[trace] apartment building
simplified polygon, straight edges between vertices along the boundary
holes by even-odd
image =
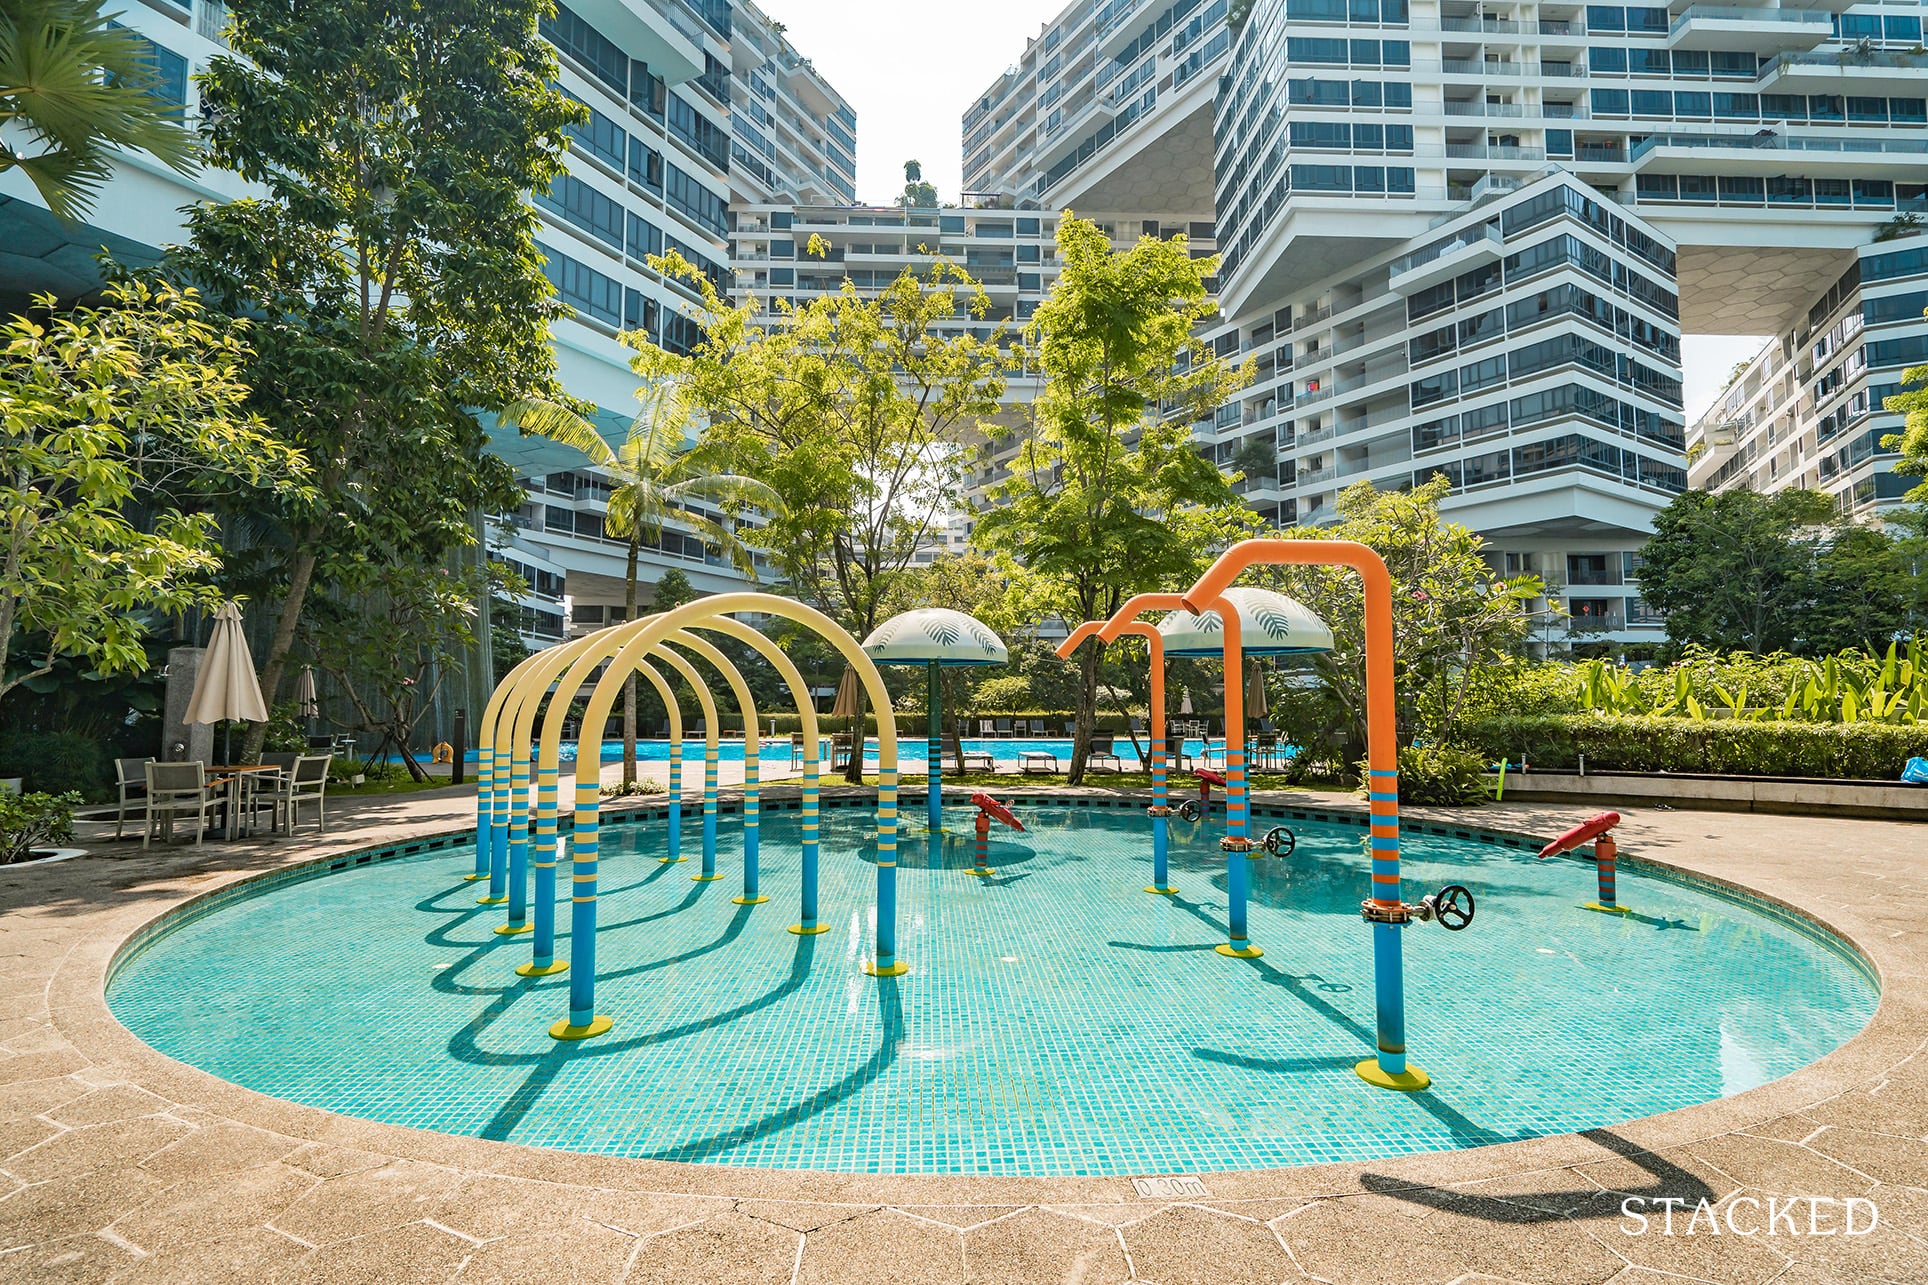
[[[1639,603],[1637,553],[1656,511],[1687,483],[1679,336],[1797,331],[1888,220],[1928,206],[1928,70],[1915,3],[1797,10],[1412,0],[1251,0],[1222,14],[1226,44],[1194,47],[1218,7],[1139,2],[1067,8],[964,118],[966,169],[974,185],[1049,209],[1151,184],[1212,197],[1184,217],[1212,223],[1222,253],[1220,351],[1255,355],[1260,377],[1244,399],[1196,431],[1221,462],[1248,471],[1247,499],[1279,522],[1330,520],[1337,491],[1361,477],[1392,487],[1444,473],[1454,487],[1444,508],[1488,537],[1500,566],[1542,574],[1572,616],[1545,640],[1626,644],[1658,639],[1660,622]],[[1152,92],[1089,133],[1091,147],[1018,117],[1073,92],[1129,83]],[[1160,146],[1195,120],[1178,72],[1193,52],[1214,64],[1211,149]],[[1056,48],[1076,49],[1078,61],[1046,70]]]
[[[565,173],[535,199],[547,274],[576,316],[554,327],[559,370],[568,391],[600,406],[599,420],[613,440],[634,413],[636,382],[617,336],[622,329],[643,328],[672,348],[694,342],[697,330],[684,311],[698,296],[685,282],[664,279],[646,258],[674,248],[728,291],[731,211],[735,202],[782,199],[847,200],[854,194],[854,112],[750,0],[580,0],[559,6],[540,28],[559,53],[558,87],[590,109],[590,121],[574,130]],[[0,177],[0,295],[16,307],[37,290],[77,299],[98,284],[93,257],[103,243],[126,262],[146,262],[184,235],[184,205],[237,198],[247,187],[221,172],[179,176],[141,153],[121,156],[87,227],[67,228],[52,218],[18,170]],[[514,515],[504,551],[531,587],[514,606],[525,640],[542,644],[622,610],[626,549],[603,532],[608,484],[571,451],[506,431],[492,445],[525,478],[526,500]],[[227,13],[218,0],[140,0],[116,18],[147,41],[167,98],[193,118],[200,107],[192,76],[219,52]],[[743,578],[674,525],[643,549],[645,582],[676,566],[705,591],[739,587]]]
[[[1921,478],[1893,472],[1898,456],[1881,445],[1884,438],[1902,431],[1903,417],[1884,408],[1886,400],[1902,389],[1905,370],[1928,362],[1928,236],[1914,235],[1868,244],[1796,327],[1770,341],[1755,359],[1738,372],[1713,407],[1688,430],[1691,485],[1716,491],[1745,487],[1764,493],[1798,486],[1828,492],[1846,517],[1876,520],[1900,504]]]

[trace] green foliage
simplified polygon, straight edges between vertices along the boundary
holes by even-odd
[[[77,732],[32,732],[10,731],[0,738],[0,777],[22,777],[25,790],[60,794],[73,793],[96,802],[109,796],[112,768],[107,747],[93,738]]]
[[[179,107],[162,100],[154,62],[143,38],[108,16],[100,0],[9,0],[0,16],[0,124],[11,128],[0,142],[0,173],[17,168],[32,182],[51,212],[64,222],[77,222],[88,214],[118,152],[141,149],[181,173],[194,169],[194,141]]]
[[[1395,680],[1401,738],[1453,742],[1456,723],[1470,704],[1489,698],[1518,667],[1511,656],[1526,640],[1531,620],[1527,605],[1544,591],[1538,576],[1497,577],[1483,556],[1484,542],[1465,526],[1441,520],[1437,506],[1450,488],[1437,477],[1408,492],[1378,492],[1368,483],[1354,484],[1339,495],[1337,524],[1280,532],[1282,538],[1355,540],[1373,549],[1386,561],[1392,584]],[[1334,630],[1334,648],[1311,661],[1320,682],[1313,692],[1280,690],[1281,722],[1303,744],[1317,743],[1328,729],[1344,738],[1348,761],[1364,751],[1366,700],[1363,596],[1357,574],[1344,568],[1312,566],[1265,567],[1252,578],[1302,601]]]
[[[29,859],[34,849],[66,845],[73,840],[73,808],[82,801],[77,793],[36,793],[18,795],[0,792],[0,867]]]
[[[514,625],[516,606],[500,598],[491,598],[490,653],[492,686],[501,682],[518,665],[533,653],[523,640]]]
[[[670,568],[663,572],[653,586],[651,606],[652,613],[659,614],[673,610],[703,596],[693,586],[684,572],[676,568]]]
[[[561,399],[548,323],[564,311],[543,273],[529,196],[562,170],[567,125],[587,121],[587,111],[555,88],[556,54],[536,32],[541,0],[431,0],[400,8],[381,0],[232,0],[228,53],[214,55],[200,80],[208,161],[258,186],[264,195],[196,207],[189,216],[191,243],[170,253],[170,270],[197,282],[229,316],[252,316],[251,405],[313,464],[314,496],[248,515],[269,529],[249,570],[258,600],[275,602],[280,614],[262,661],[263,691],[274,698],[313,586],[351,586],[367,551],[425,568],[477,540],[475,513],[513,508],[518,496],[510,468],[484,451],[483,415],[530,397]],[[253,729],[246,752],[259,751],[260,728]]]
[[[107,286],[105,309],[81,308],[40,321],[16,316],[0,330],[0,624],[0,698],[20,683],[51,673],[63,657],[80,657],[102,676],[138,672],[149,663],[144,641],[152,612],[179,612],[216,596],[207,579],[220,565],[213,518],[180,510],[198,494],[232,491],[299,497],[305,470],[300,455],[272,441],[241,407],[248,392],[237,372],[248,354],[239,334],[210,327],[193,292],[125,280]],[[51,297],[36,302],[52,312]]]
[[[1900,724],[1928,722],[1928,646],[1920,638],[1904,646],[1892,643],[1882,655],[1846,650],[1816,662],[1785,654],[1718,653],[1693,646],[1676,665],[1636,672],[1600,659],[1572,667],[1573,688],[1580,710],[1602,714],[1674,717],[1700,721],[1721,717],[1745,721],[1862,722]]]
[[[1895,472],[1917,475],[1928,474],[1928,365],[1906,369],[1902,377],[1902,391],[1884,400],[1884,409],[1905,415],[1902,433],[1884,436],[1881,444],[1886,449],[1900,451],[1902,458],[1895,468]],[[1908,497],[1919,504],[1928,505],[1928,482],[1913,488]]]
[[[1487,760],[1476,751],[1452,746],[1413,746],[1401,747],[1398,754],[1399,792],[1401,804],[1459,807],[1482,805],[1488,798],[1483,775]],[[1365,760],[1360,760],[1357,773],[1362,781],[1367,780]]]
[[[1028,334],[1044,384],[1017,444],[1008,479],[993,489],[994,507],[978,520],[972,540],[1007,565],[1022,566],[1054,591],[1043,605],[1071,623],[1104,618],[1135,593],[1190,582],[1210,553],[1248,530],[1252,519],[1215,466],[1194,449],[1190,425],[1210,415],[1252,379],[1253,366],[1229,364],[1196,337],[1196,326],[1217,313],[1204,282],[1218,267],[1217,256],[1193,258],[1182,235],[1166,241],[1144,236],[1129,250],[1115,251],[1105,231],[1065,210],[1056,233],[1063,272],[1030,323]],[[1082,779],[1096,707],[1101,648],[1090,643],[1079,651],[1078,729],[1069,774],[1074,783]]]
[[[1907,624],[1909,601],[1919,599],[1921,574],[1906,548],[1884,529],[1839,521],[1831,499],[1822,493],[1795,488],[1767,495],[1744,489],[1713,494],[1691,490],[1678,496],[1655,519],[1655,533],[1645,546],[1640,592],[1648,604],[1666,613],[1668,637],[1676,647],[1697,644],[1708,648],[1819,654],[1847,647],[1882,646]]]
[[[1928,725],[1838,724],[1582,714],[1479,718],[1462,721],[1457,735],[1493,764],[1506,756],[1517,770],[1523,760],[1535,770],[1572,770],[1584,753],[1588,772],[1620,771],[1783,776],[1814,778],[1896,780],[1909,757],[1928,754]]]
[[[1000,713],[1007,713],[1030,705],[1034,699],[1029,681],[1020,675],[1008,674],[988,679],[978,685],[969,698],[971,709]]]
[[[308,748],[307,735],[303,728],[298,705],[293,701],[275,704],[271,709],[264,742],[264,750],[268,752],[306,752]]]

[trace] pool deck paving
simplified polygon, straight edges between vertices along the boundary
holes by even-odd
[[[1724,1283],[1928,1282],[1928,829],[1897,823],[1690,811],[1626,810],[1621,851],[1740,885],[1796,908],[1855,942],[1882,974],[1882,1003],[1863,1034],[1799,1072],[1737,1096],[1581,1134],[1356,1163],[1199,1176],[1208,1195],[1141,1197],[1129,1179],[847,1175],[676,1164],[567,1153],[374,1123],[265,1097],[174,1061],[139,1042],[108,1011],[105,974],[121,942],[172,906],[237,879],[327,855],[472,825],[472,786],[336,803],[326,835],[142,849],[91,823],[81,833],[93,856],[0,872],[0,1281],[925,1282],[1331,1282]],[[1465,812],[1406,808],[1405,817],[1542,837],[1585,818],[1579,808],[1511,803]],[[1865,1198],[1879,1213],[1873,1232],[1845,1235],[1843,1205],[1788,1204],[1791,1197]],[[1626,1197],[1682,1200],[1669,1236],[1654,1202],[1646,1235],[1628,1235]],[[1279,796],[1320,809],[1363,808],[1344,795]],[[344,965],[357,949],[352,925],[342,926]],[[1721,1225],[1691,1216],[1704,1199]]]

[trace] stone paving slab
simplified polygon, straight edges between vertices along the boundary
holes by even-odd
[[[0,873],[0,1281],[892,1282],[1416,1282],[1655,1285],[1665,1282],[1928,1282],[1928,830],[1892,823],[1636,809],[1626,811],[1621,851],[1749,888],[1808,914],[1857,943],[1882,975],[1883,1000],[1867,1032],[1808,1068],[1739,1096],[1583,1134],[1352,1164],[1202,1176],[1211,1196],[1189,1201],[1139,1198],[1127,1179],[870,1176],[748,1170],[578,1155],[386,1126],[267,1098],[165,1058],[123,1029],[104,1004],[104,973],[120,943],[171,906],[240,878],[334,853],[472,824],[472,786],[337,804],[326,835],[142,850],[84,826],[96,856]],[[1545,836],[1585,815],[1561,806],[1509,804],[1467,814],[1408,809],[1406,816]],[[1676,1234],[1629,1235],[1620,1204],[1627,1193],[1706,1201],[1722,1228],[1688,1227],[1691,1203],[1676,1215]],[[1880,1223],[1869,1235],[1841,1235],[1836,1205],[1811,1230],[1807,1205],[1768,1234],[1743,1235],[1791,1197],[1871,1199]],[[1273,799],[1327,809],[1358,806],[1332,794],[1278,795]]]

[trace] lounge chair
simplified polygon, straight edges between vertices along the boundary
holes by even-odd
[[[116,839],[122,838],[125,815],[130,802],[145,802],[147,789],[146,764],[156,761],[150,757],[115,758],[119,797],[116,821]]]
[[[1056,755],[1049,751],[1020,751],[1019,759],[1021,772],[1028,775],[1035,774],[1054,774],[1060,771],[1059,763]]]
[[[962,771],[968,772],[996,773],[996,760],[991,752],[982,750],[966,750],[961,750],[962,764]]]
[[[1044,719],[1031,719],[1028,725],[1030,734],[1033,738],[1044,737],[1047,733],[1047,725]]]
[[[147,848],[158,826],[164,841],[172,841],[174,820],[178,817],[191,816],[196,820],[195,844],[200,844],[205,837],[209,812],[223,808],[225,800],[207,781],[205,766],[201,761],[163,763],[148,759],[144,768],[147,797],[142,848]]]
[[[1087,762],[1088,766],[1095,767],[1102,763],[1109,763],[1113,772],[1123,772],[1125,763],[1116,755],[1114,748],[1115,734],[1107,733],[1096,733],[1093,737]]]
[[[1012,726],[1012,720],[1008,718],[996,719],[996,736],[1003,738],[1009,738],[1013,735]]]

